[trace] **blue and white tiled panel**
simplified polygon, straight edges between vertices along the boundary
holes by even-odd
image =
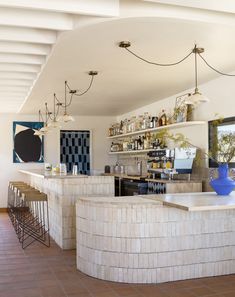
[[[90,174],[90,131],[61,131],[60,142],[60,162],[67,164],[67,171],[71,173],[74,164],[78,166],[78,173],[85,174]]]

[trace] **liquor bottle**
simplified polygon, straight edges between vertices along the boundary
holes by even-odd
[[[119,127],[119,134],[123,134],[123,121],[121,121]]]
[[[165,126],[167,123],[167,119],[166,114],[164,109],[163,109],[159,118],[159,126]]]
[[[141,137],[139,135],[138,142],[138,148],[136,149],[141,150],[142,144]]]
[[[166,164],[166,169],[171,169],[172,167],[172,163],[171,158],[168,158]]]
[[[156,117],[154,117],[154,127],[158,127],[159,125],[159,119],[156,115]]]
[[[125,119],[123,123],[123,134],[126,134],[127,132],[127,119]]]
[[[143,143],[143,147],[144,151],[146,149],[148,149],[148,141],[146,136],[143,137],[143,141],[144,145]]]

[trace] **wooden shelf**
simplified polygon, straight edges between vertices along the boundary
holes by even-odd
[[[189,122],[184,122],[172,124],[170,125],[153,128],[142,130],[137,131],[129,133],[117,135],[109,137],[107,138],[110,139],[119,139],[135,135],[138,135],[143,134],[149,132],[153,132],[165,129],[173,129],[184,128],[194,126],[207,124],[206,123],[205,121],[187,121]],[[144,150],[140,151],[136,151],[137,152],[141,152],[150,151],[148,150]],[[127,152],[114,152],[117,153],[129,153]],[[135,152],[135,151],[131,151],[131,153]],[[111,153],[112,155],[112,152]]]

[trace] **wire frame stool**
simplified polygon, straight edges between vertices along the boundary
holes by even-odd
[[[33,243],[33,242],[37,241],[49,247],[50,246],[49,223],[49,215],[48,206],[47,195],[25,184],[21,183],[13,183],[9,182],[8,199],[8,212],[14,228],[20,243],[21,243],[23,249],[27,247]]]

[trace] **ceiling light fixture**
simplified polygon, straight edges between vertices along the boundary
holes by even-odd
[[[54,96],[54,97],[57,101],[60,107],[64,108],[64,110],[63,115],[58,118],[58,121],[61,122],[67,123],[68,122],[75,121],[75,120],[72,116],[68,114],[68,107],[72,104],[73,96],[81,96],[87,93],[90,89],[92,85],[94,80],[94,76],[98,75],[98,72],[96,71],[89,71],[88,73],[91,77],[90,83],[88,87],[85,91],[81,92],[80,90],[75,89],[71,89],[67,81],[65,81],[64,86],[64,100],[63,104],[57,97],[55,93]],[[70,95],[69,101],[68,99],[68,95]]]
[[[36,136],[43,136],[46,134],[40,130],[42,129],[39,129],[35,131],[34,134]],[[39,124],[41,121],[42,120],[44,126],[43,116],[42,118],[41,110],[39,110],[38,114],[39,116],[39,121],[38,119]]]
[[[45,121],[43,120],[42,113],[41,115],[44,125],[40,130],[40,132],[46,133],[49,132],[50,128],[48,125],[49,118],[51,115],[52,114],[48,109],[47,103],[45,103],[45,111],[46,109],[45,114]]]
[[[39,121],[40,123],[41,119],[44,124],[42,128],[36,131],[35,131],[34,135],[44,135],[52,128],[60,128],[62,122],[66,123],[69,122],[74,121],[74,118],[70,115],[69,115],[67,110],[70,105],[72,104],[73,96],[81,96],[87,93],[90,89],[92,85],[94,80],[94,76],[95,76],[99,73],[96,71],[89,71],[88,74],[91,78],[88,88],[84,91],[82,92],[79,90],[75,89],[71,89],[67,81],[65,81],[64,86],[64,102],[60,101],[57,97],[55,93],[54,92],[53,111],[52,113],[48,108],[48,106],[46,102],[45,105],[45,122],[42,115],[41,110],[39,110]],[[64,108],[63,115],[59,117],[59,114],[60,108]],[[70,98],[68,99],[69,94]]]
[[[48,125],[48,127],[53,128],[61,128],[60,122],[59,122],[57,118],[59,113],[59,109],[62,104],[63,103],[60,103],[56,102],[56,94],[54,93],[53,110],[52,117],[50,114],[49,117],[51,121]]]
[[[201,103],[204,103],[209,102],[209,99],[201,93],[199,92],[198,85],[198,65],[197,61],[198,55],[204,63],[212,70],[216,72],[221,75],[233,77],[235,77],[235,75],[234,74],[230,74],[224,73],[218,70],[210,64],[209,63],[201,54],[205,52],[204,48],[199,47],[198,48],[196,44],[193,49],[185,56],[181,59],[173,63],[159,63],[150,61],[144,58],[143,58],[131,50],[130,49],[131,45],[131,41],[122,41],[120,42],[119,43],[119,47],[124,49],[131,54],[137,58],[149,64],[151,64],[157,66],[174,66],[179,64],[183,62],[187,59],[193,54],[194,54],[194,59],[195,81],[195,88],[193,93],[189,93],[187,97],[184,100],[185,103],[190,105],[190,104],[195,106]]]

